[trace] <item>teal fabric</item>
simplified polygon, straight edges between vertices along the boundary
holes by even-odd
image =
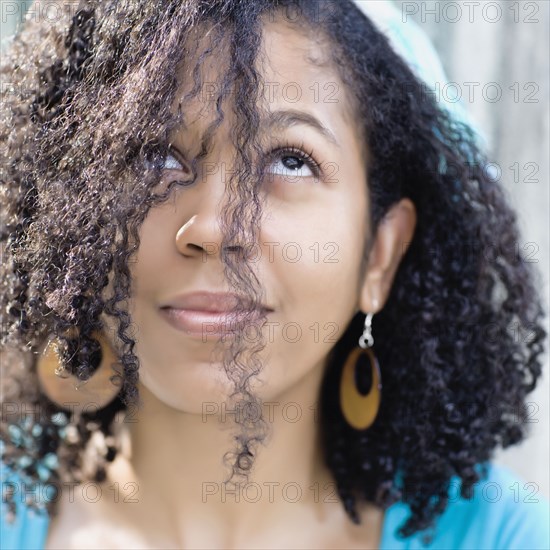
[[[422,549],[477,550],[548,550],[550,546],[550,501],[539,492],[535,484],[529,484],[506,467],[488,463],[488,477],[476,483],[472,499],[461,499],[459,492],[459,478],[453,478],[449,490],[450,504],[436,522],[434,539],[430,545],[423,545],[421,532],[406,538],[400,538],[396,532],[410,514],[409,506],[402,502],[395,503],[385,513],[380,550]],[[38,515],[22,504],[20,499],[16,499],[19,512],[16,523],[8,524],[6,520],[6,505],[2,505],[0,540],[0,549],[40,550],[44,548],[48,531],[49,521],[47,515]]]
[[[475,132],[477,145],[483,150],[488,148],[489,141],[486,135],[474,121],[468,112],[462,99],[455,98],[456,89],[447,77],[439,57],[432,43],[424,31],[405,13],[393,2],[389,0],[354,0],[355,4],[370,18],[380,31],[386,35],[394,51],[405,60],[415,75],[424,82],[426,96],[431,95],[436,98],[437,104],[448,111],[456,120],[466,124]]]
[[[550,500],[541,494],[538,486],[523,479],[506,467],[488,462],[487,478],[479,481],[476,485],[471,499],[460,498],[460,478],[452,477],[448,495],[450,500],[447,508],[436,522],[433,540],[429,545],[423,545],[421,532],[402,540],[396,532],[410,513],[409,506],[400,501],[387,510],[383,528],[380,550],[424,549],[521,550],[550,549]]]
[[[47,515],[43,514],[38,514],[22,505],[18,505],[19,512],[16,519],[15,523],[11,524],[7,523],[6,518],[6,508],[3,503],[0,521],[0,549],[5,550],[11,549],[30,550],[44,549],[49,525],[49,519]]]

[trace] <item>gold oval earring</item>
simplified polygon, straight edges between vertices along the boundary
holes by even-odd
[[[108,405],[120,391],[120,386],[113,383],[113,377],[120,380],[120,374],[114,367],[119,364],[117,356],[112,346],[100,332],[95,332],[91,335],[98,341],[101,347],[101,362],[95,373],[85,382],[78,381],[73,375],[62,376],[64,371],[59,351],[59,340],[55,337],[47,338],[39,353],[37,364],[37,373],[41,388],[45,395],[53,402],[59,406],[68,409],[73,409],[78,412],[94,412]]]
[[[364,430],[371,426],[377,415],[380,406],[382,385],[380,369],[375,355],[372,350],[373,340],[371,332],[372,313],[366,315],[364,332],[359,339],[359,347],[354,348],[347,358],[342,371],[340,390],[340,401],[342,413],[348,424],[356,430]],[[365,392],[358,381],[358,377],[368,369],[371,373],[371,382],[369,391]]]

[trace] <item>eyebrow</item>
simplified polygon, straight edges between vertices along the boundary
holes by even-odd
[[[271,112],[267,117],[266,122],[269,127],[287,127],[301,124],[309,126],[317,131],[331,143],[340,149],[340,146],[333,133],[313,115],[304,111],[290,109],[288,110],[279,110]]]

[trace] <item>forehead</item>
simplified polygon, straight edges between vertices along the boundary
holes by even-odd
[[[262,25],[262,39],[260,51],[255,61],[255,68],[260,77],[257,101],[269,113],[284,111],[302,112],[315,117],[334,135],[344,132],[353,133],[357,140],[361,136],[353,110],[353,99],[350,91],[345,85],[330,55],[331,49],[330,44],[320,36],[312,31],[287,22],[282,17],[264,18]],[[186,129],[193,131],[202,128],[216,119],[216,101],[223,88],[221,78],[230,71],[231,59],[222,52],[229,52],[228,36],[216,37],[215,28],[196,27],[189,39],[194,46],[190,49],[191,55],[178,75],[180,87],[173,106],[174,111],[185,103]],[[188,101],[181,101],[196,85],[195,79],[191,77],[199,59],[200,91]],[[233,89],[229,90],[229,96],[233,101],[239,94],[238,85],[234,85]],[[232,110],[224,107],[224,115],[230,122],[233,116]]]
[[[334,63],[330,56],[331,47],[327,40],[308,29],[301,30],[294,25],[290,25],[280,18],[274,21],[265,23],[262,47],[263,58],[259,62],[261,72],[266,82],[272,83],[271,90],[270,103],[291,105],[297,103],[314,110],[324,110],[330,115],[338,115],[351,121],[350,112],[351,99]]]

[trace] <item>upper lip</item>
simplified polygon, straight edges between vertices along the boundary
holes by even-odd
[[[245,309],[252,309],[252,302],[250,298],[232,293],[223,293],[204,291],[198,291],[190,293],[178,295],[160,307],[167,308],[211,312],[230,312],[235,308],[239,302],[242,303]],[[268,306],[261,304],[255,308],[269,311],[274,311]]]

